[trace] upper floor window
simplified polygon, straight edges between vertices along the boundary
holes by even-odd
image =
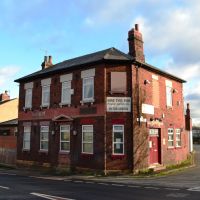
[[[176,129],[176,147],[181,147],[181,130],[180,129]]]
[[[25,93],[25,108],[31,108],[32,106],[32,96],[33,82],[29,82],[31,83],[27,83],[24,85]]]
[[[160,96],[159,85],[158,76],[154,75],[152,75],[152,103],[154,107],[159,107],[160,103]]]
[[[60,77],[60,81],[62,84],[61,102],[61,104],[71,104],[71,96],[72,92],[71,85],[72,78],[72,74],[67,74],[65,75],[61,75]]]
[[[91,77],[87,78],[83,78],[83,101],[89,101],[94,99],[94,77]]]
[[[49,138],[48,140],[49,136],[49,126],[40,126],[40,150],[43,150],[48,151],[48,144]]]
[[[166,103],[168,107],[172,107],[172,82],[167,80],[166,81]]]
[[[125,93],[127,90],[127,79],[126,72],[111,72],[111,93]]]
[[[24,126],[23,142],[23,149],[26,150],[30,150],[30,142],[31,130],[31,126]]]
[[[60,128],[60,151],[64,151],[69,152],[70,150],[70,125],[61,125]]]
[[[168,128],[168,147],[174,147],[174,132],[173,128]]]
[[[93,154],[93,125],[82,125],[82,153],[86,153]]]
[[[82,101],[85,102],[93,102],[94,100],[94,83],[95,69],[89,69],[91,70],[86,70],[81,72],[81,76],[83,85],[82,92]]]
[[[51,80],[49,77],[48,79],[44,79],[41,81],[42,89],[42,105],[40,106],[46,107],[44,106],[49,106],[50,104],[50,90]]]
[[[113,125],[113,154],[122,155],[124,154],[124,125]]]

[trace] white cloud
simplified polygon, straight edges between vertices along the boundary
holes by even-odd
[[[11,82],[13,82],[13,78],[20,69],[20,67],[16,66],[3,66],[5,67],[1,67],[0,70],[0,87],[3,88],[9,87],[8,83]]]
[[[135,6],[137,6],[140,1],[138,0],[118,0],[120,1],[112,0],[103,0],[100,2],[97,0],[93,0],[95,1],[89,2],[94,6],[88,5],[92,7],[88,13],[84,21],[85,24],[90,26],[92,22],[92,25],[95,25],[94,24],[98,26],[101,25],[106,25],[110,23],[118,22],[122,22],[122,21],[127,19],[128,17],[132,15],[132,11]]]

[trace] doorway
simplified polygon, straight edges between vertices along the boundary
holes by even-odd
[[[149,129],[149,161],[150,165],[155,164],[160,164],[161,160],[161,149],[160,140],[161,142],[160,137],[160,129],[152,128],[154,129]]]

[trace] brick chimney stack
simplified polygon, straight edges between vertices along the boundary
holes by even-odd
[[[52,66],[53,66],[52,60],[52,56],[44,56],[44,60],[41,65],[43,70],[44,69],[51,67]]]
[[[137,24],[135,24],[135,28],[132,28],[128,33],[129,52],[129,56],[130,55],[134,57],[136,61],[145,62],[144,50],[143,45],[143,40],[142,35],[139,31],[139,25]]]
[[[187,105],[185,119],[186,130],[190,130],[188,131],[192,130],[192,120],[190,114],[190,106],[188,102]]]
[[[6,89],[5,93],[0,94],[0,102],[7,101],[5,100],[10,100],[10,97],[7,90]]]

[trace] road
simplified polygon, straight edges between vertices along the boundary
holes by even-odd
[[[163,177],[159,177],[139,179],[131,177],[103,177],[99,178],[95,177],[79,177],[71,176],[63,177],[53,177],[37,175],[30,173],[25,173],[25,171],[0,170],[0,199],[6,200],[17,199],[23,200],[24,199],[35,199],[68,200],[72,199],[77,200],[110,200],[114,199],[127,200],[167,200],[179,199],[188,200],[200,200],[200,146],[195,146],[196,154],[196,166],[175,174]]]
[[[163,187],[153,186],[148,186],[137,184],[121,184],[101,182],[94,181],[74,180],[69,179],[61,180],[51,180],[43,179],[35,177],[24,176],[2,173],[1,171],[0,178],[0,199],[6,200],[21,199],[19,200],[32,199],[30,200],[36,199],[40,200],[44,199],[61,200],[68,200],[72,199],[77,200],[123,200],[155,200],[159,199],[165,200],[182,199],[195,200],[199,200],[200,191],[191,191],[186,188]]]

